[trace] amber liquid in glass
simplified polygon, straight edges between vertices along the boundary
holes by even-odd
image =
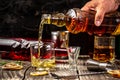
[[[100,48],[94,48],[93,59],[94,59],[101,62],[113,61],[115,57],[115,49],[113,48],[107,47],[109,48],[102,47],[98,47]]]
[[[38,59],[34,56],[33,57],[31,56],[32,57],[31,60],[31,61],[33,65],[31,66],[37,67],[41,67],[39,66],[46,67],[53,67],[55,64],[55,57],[51,59],[46,60],[44,61],[45,60],[41,61],[42,60]],[[39,27],[38,39],[39,43],[42,43],[42,37],[44,24],[46,24],[46,20],[44,19],[42,20],[41,21]],[[40,50],[40,44],[38,44],[38,52],[37,56],[40,57],[47,57],[45,58],[49,57],[49,55],[45,56],[43,56],[42,52]],[[47,21],[48,21],[48,20],[47,19]],[[41,63],[42,63],[42,64],[41,65]]]

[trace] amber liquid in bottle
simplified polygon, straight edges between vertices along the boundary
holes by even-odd
[[[57,26],[58,27],[62,27],[66,25],[65,21],[61,19],[51,19],[47,18],[49,19],[44,19],[44,22],[46,22],[46,24],[52,24]],[[48,22],[49,21],[51,22]]]
[[[57,13],[55,14],[43,14],[42,17],[42,21],[44,21],[40,24],[52,24],[57,26],[58,27],[62,27],[66,25],[65,20],[64,21],[65,15],[62,13]]]
[[[66,19],[66,27],[68,31],[74,34],[76,34],[80,32],[86,32],[88,23],[88,18],[83,19],[79,20],[81,19],[72,18],[68,18],[70,19]]]
[[[68,31],[74,34],[76,34],[80,32],[86,32],[91,35],[94,34],[101,36],[101,35],[105,34],[116,35],[120,34],[120,17],[105,17],[101,25],[102,26],[97,27],[96,25],[95,27],[94,21],[94,17],[93,16],[91,17],[87,18],[89,17],[79,18],[72,18],[66,19],[66,27]]]
[[[93,24],[90,24],[94,22],[95,21],[89,20],[89,23],[87,28],[87,31],[85,31],[89,34],[95,34],[100,35],[100,36],[105,34],[116,35],[120,34],[120,20],[119,22],[120,17],[104,17],[104,19],[101,25],[101,26],[98,27]],[[92,22],[91,23],[91,21],[92,21]]]

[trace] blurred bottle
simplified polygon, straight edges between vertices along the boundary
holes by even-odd
[[[55,51],[55,55],[57,59],[67,59],[68,54],[66,50],[66,48],[69,44],[68,45],[69,41],[69,32],[67,31],[55,31],[51,32],[52,37],[51,35],[52,39],[53,44],[54,42]]]
[[[28,40],[20,38],[12,38],[14,39],[8,38],[0,38],[0,57],[3,59],[8,59],[17,60],[30,61],[30,45],[33,43],[38,43],[38,41],[34,40],[30,39],[32,40]]]
[[[64,14],[64,13],[47,14],[43,14],[42,17],[42,24],[51,24],[55,25],[59,27],[66,26],[67,30],[72,33],[75,34],[79,33],[80,32],[86,32],[91,35],[92,34],[102,35],[108,33],[106,34],[116,35],[120,34],[120,13],[118,12],[117,12],[106,14],[104,19],[103,22],[100,27],[96,27],[94,24],[94,20],[95,12],[91,11],[92,12],[81,11],[81,10],[77,8],[73,8],[73,9],[68,10],[68,12]]]
[[[88,59],[85,64],[86,65],[88,70],[91,71],[107,71],[109,69],[113,69],[114,65],[112,63],[108,62],[100,62],[92,59]]]

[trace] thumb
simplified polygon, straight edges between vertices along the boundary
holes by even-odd
[[[95,15],[95,22],[94,22],[96,26],[100,26],[104,18],[105,12],[102,10],[98,10]]]

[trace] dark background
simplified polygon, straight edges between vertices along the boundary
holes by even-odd
[[[66,11],[71,8],[75,7],[79,7],[79,8],[85,4],[85,0],[0,0],[0,36],[9,37],[31,37],[35,38],[36,37],[37,39],[38,35],[38,31],[39,25],[41,18],[41,14],[45,13],[60,12]],[[58,28],[51,27],[53,28],[49,27],[46,29],[48,30],[49,28],[50,32],[52,29],[55,30]],[[50,25],[46,25],[48,26]]]
[[[65,12],[69,9],[74,8],[81,8],[88,0],[0,0],[0,37],[15,38],[38,38],[38,32],[39,24],[41,20],[41,14],[46,13],[61,12]],[[72,34],[70,32],[70,45],[76,45],[81,46],[81,54],[88,54],[93,51],[93,40],[94,36],[93,35],[91,36],[86,33]],[[66,30],[65,26],[61,28],[59,28],[54,25],[44,25],[43,38],[44,39],[50,39],[51,37],[51,31],[60,30]],[[118,54],[119,52],[120,54],[120,39],[118,35],[117,37],[117,41],[115,42],[119,43],[119,44],[115,45],[118,47],[116,49]]]

